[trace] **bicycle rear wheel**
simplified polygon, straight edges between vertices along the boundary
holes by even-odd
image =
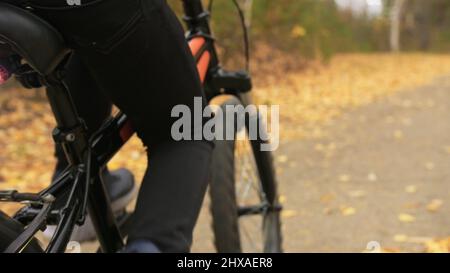
[[[212,225],[215,238],[215,245],[218,252],[224,253],[257,252],[275,253],[282,252],[282,243],[280,213],[275,172],[271,152],[260,150],[261,140],[249,140],[247,133],[248,119],[246,119],[246,127],[237,128],[237,137],[233,140],[216,141],[216,146],[213,154],[212,169],[212,177],[209,190],[211,201]],[[241,103],[236,97],[228,96],[220,98],[220,108],[225,112],[226,105],[240,105]],[[222,122],[227,123],[225,116]]]

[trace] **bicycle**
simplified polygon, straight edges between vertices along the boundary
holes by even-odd
[[[0,191],[0,202],[20,202],[26,204],[12,218],[0,211],[0,251],[7,253],[34,252],[56,253],[65,251],[75,225],[83,225],[88,210],[95,228],[102,252],[118,252],[124,245],[128,224],[132,219],[132,213],[126,213],[117,218],[113,214],[103,181],[101,171],[111,159],[134,134],[132,126],[124,113],[120,112],[105,122],[101,128],[88,139],[83,121],[78,116],[76,107],[72,102],[70,92],[64,83],[64,65],[72,52],[64,45],[63,38],[54,28],[24,8],[0,2],[0,84],[14,75],[25,88],[47,87],[47,96],[57,125],[53,132],[53,140],[63,146],[70,166],[48,187],[37,193],[21,193],[17,191]],[[261,217],[259,247],[252,251],[281,252],[281,228],[280,217],[281,207],[278,201],[276,178],[271,153],[262,151],[257,147],[266,141],[259,139],[240,142],[233,140],[216,141],[212,164],[210,189],[211,209],[216,249],[220,252],[241,252],[254,244],[245,242],[243,228],[239,222],[241,218]],[[207,11],[200,0],[182,0],[185,14],[183,18],[188,28],[186,37],[195,59],[206,96],[210,102],[219,101],[218,105],[223,109],[228,105],[246,105],[250,103],[248,93],[252,88],[251,76],[246,72],[230,72],[221,68],[209,22],[211,6]],[[56,225],[56,231],[44,250],[34,236],[48,225]],[[250,204],[241,198],[238,191],[240,182],[252,183],[251,187],[246,185],[247,193],[252,187],[256,192],[256,199]],[[241,178],[237,174],[242,166],[256,169],[253,176],[257,181]],[[243,152],[249,153],[254,162],[252,166],[245,164],[236,164],[242,157]],[[64,202],[61,208],[54,208],[55,202]],[[248,38],[246,33],[246,53],[248,59]],[[248,129],[248,118],[242,131]],[[246,151],[239,151],[240,146],[246,147]],[[260,118],[257,113],[251,118]],[[242,18],[242,10],[238,9]]]

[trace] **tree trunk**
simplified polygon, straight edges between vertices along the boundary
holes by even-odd
[[[391,24],[390,39],[390,43],[391,51],[395,52],[399,52],[401,48],[400,41],[401,43],[401,22],[402,16],[404,9],[405,4],[407,0],[395,0],[391,11]]]
[[[431,1],[420,0],[415,3],[415,13],[416,29],[416,33],[420,49],[425,50],[429,49],[430,45],[430,38],[432,10],[432,5]]]

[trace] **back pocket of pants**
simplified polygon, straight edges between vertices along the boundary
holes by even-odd
[[[143,18],[143,13],[141,5],[141,0],[97,0],[86,4],[60,7],[31,5],[35,13],[46,20],[62,33],[70,45],[75,48],[92,48],[103,53],[108,53],[112,50],[132,33]]]

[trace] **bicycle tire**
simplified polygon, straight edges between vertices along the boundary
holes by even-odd
[[[212,217],[212,227],[214,235],[214,241],[216,249],[219,253],[240,253],[244,251],[243,243],[241,239],[239,217],[238,213],[239,207],[236,192],[236,170],[235,166],[236,158],[236,140],[216,140],[213,154],[211,174],[211,179],[209,191],[211,201],[210,210]],[[261,189],[268,198],[269,203],[274,206],[278,205],[278,201],[276,179],[271,152],[265,152],[252,148],[252,154],[256,163],[261,184]],[[261,252],[272,253],[277,253],[282,252],[282,243],[280,213],[279,211],[270,211],[263,215],[262,231],[263,239]],[[224,111],[227,105],[238,105],[242,103],[237,97],[231,96],[221,96],[219,106]],[[254,148],[261,143],[257,140],[248,140]],[[227,125],[225,118],[221,121]]]

